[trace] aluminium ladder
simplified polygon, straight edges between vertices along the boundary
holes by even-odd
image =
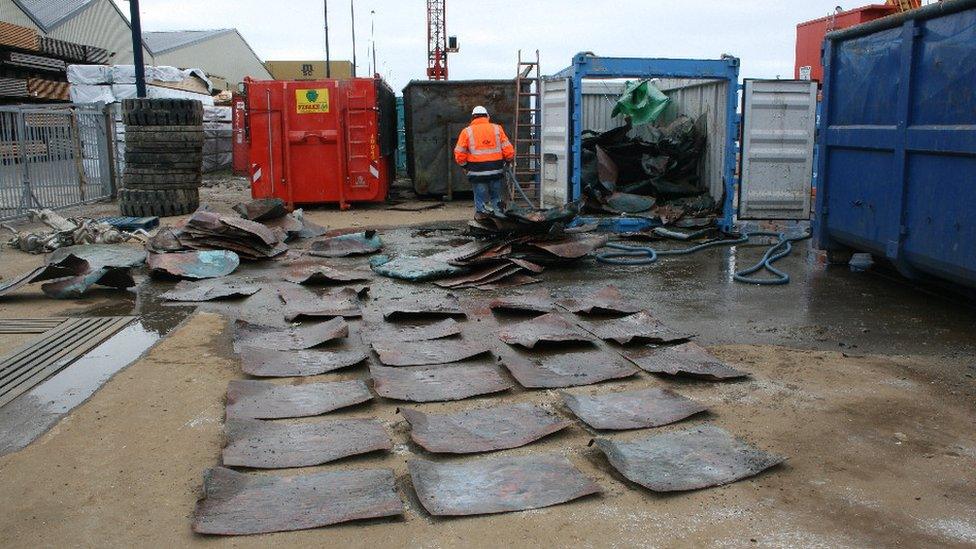
[[[535,50],[535,60],[524,60],[519,49],[516,79],[515,131],[512,138],[515,151],[514,178],[509,185],[509,194],[514,202],[524,196],[535,206],[541,206],[542,195],[540,186],[541,178],[541,84],[539,57],[539,51]],[[516,184],[522,191],[515,189]]]

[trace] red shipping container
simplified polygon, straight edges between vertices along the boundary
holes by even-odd
[[[247,121],[246,98],[238,94],[234,94],[231,102],[232,114],[232,170],[235,175],[242,176],[250,175],[249,166],[249,134],[247,130]]]
[[[376,202],[385,200],[395,174],[395,153],[397,144],[395,98],[391,88],[380,78],[356,78],[340,80],[297,81],[246,81],[248,120],[250,136],[250,170],[252,198],[279,197],[291,208],[303,204],[338,203],[344,210],[353,202]]]
[[[875,4],[837,13],[832,15],[798,24],[797,30],[795,66],[795,79],[823,81],[822,48],[825,35],[829,32],[846,28],[884,17],[899,12],[898,6],[881,4]]]

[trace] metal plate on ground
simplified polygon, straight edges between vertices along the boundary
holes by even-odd
[[[104,267],[119,268],[128,268],[141,266],[147,260],[147,252],[141,247],[136,247],[128,245],[110,244],[86,244],[59,248],[55,250],[44,259],[47,265],[60,263],[72,255],[87,262],[92,272]]]
[[[192,525],[194,532],[202,534],[243,535],[308,529],[355,520],[403,515],[402,502],[396,492],[394,472],[388,469],[369,469],[330,471],[308,474],[284,476],[247,474],[216,466],[204,474],[204,498],[197,502]]]
[[[241,347],[237,351],[242,361],[242,372],[257,377],[299,377],[319,375],[360,364],[368,358],[368,352],[365,348],[336,350],[332,349],[314,350],[283,351],[250,347]]]
[[[481,284],[475,287],[483,291],[493,291],[541,283],[543,280],[528,275],[519,273],[507,277],[502,280]]]
[[[655,492],[687,491],[725,484],[753,476],[784,461],[785,458],[762,451],[734,437],[723,429],[708,424],[692,428],[659,435],[630,442],[619,442],[607,439],[596,439],[595,443],[607,456],[612,466],[628,479]]]
[[[284,329],[258,325],[239,320],[235,324],[234,346],[236,350],[247,347],[277,350],[300,350],[312,348],[332,340],[347,337],[349,332],[348,324],[341,318],[334,318],[329,321],[305,324],[292,328]]]
[[[572,298],[558,301],[558,304],[573,313],[595,314],[599,313],[622,314],[632,314],[640,311],[640,307],[631,300],[625,299],[618,288],[614,286],[608,286],[591,295],[583,296],[578,299]]]
[[[521,322],[499,331],[498,338],[507,344],[520,345],[527,348],[534,348],[539,342],[554,343],[589,343],[596,341],[594,337],[583,331],[574,323],[555,313],[551,313]]]
[[[429,296],[386,302],[380,306],[384,319],[393,320],[402,318],[432,316],[465,316],[465,312],[461,308],[457,297],[451,293],[445,295]]]
[[[452,265],[446,262],[427,257],[400,256],[393,259],[385,258],[375,258],[371,263],[371,268],[375,273],[389,278],[417,282],[426,281],[455,275],[463,272],[463,268]]]
[[[151,273],[196,280],[222,277],[230,274],[236,270],[240,263],[240,258],[235,252],[227,250],[205,250],[179,253],[155,253],[148,256],[147,265]]]
[[[452,318],[448,318],[440,321],[428,324],[397,329],[390,329],[388,325],[368,325],[364,330],[367,334],[366,338],[370,341],[388,341],[411,342],[437,340],[462,334],[461,324]]]
[[[339,409],[369,401],[373,398],[366,384],[361,380],[344,381],[295,385],[282,385],[263,381],[245,380],[231,380],[228,385],[226,401],[226,418],[231,419],[245,418],[250,419],[275,419],[307,417],[321,415]]]
[[[645,390],[594,395],[578,395],[561,392],[562,399],[577,417],[594,429],[607,430],[623,430],[656,427],[673,423],[707,410],[706,406],[667,389],[652,388]]]
[[[197,281],[183,281],[176,284],[173,289],[161,294],[161,298],[168,301],[191,302],[200,302],[223,299],[246,297],[256,294],[261,290],[261,285],[246,279],[220,278]]]
[[[286,281],[298,284],[309,285],[341,284],[349,282],[358,282],[372,279],[370,272],[351,269],[341,270],[328,266],[319,264],[300,263],[289,266],[283,277]]]
[[[580,325],[589,332],[606,341],[614,341],[622,345],[633,343],[668,343],[686,341],[691,335],[672,330],[645,310],[622,318],[599,322],[589,322],[581,321]]]
[[[488,514],[542,508],[567,502],[584,496],[601,492],[600,487],[576,468],[567,458],[557,455],[538,455],[473,459],[458,463],[441,463],[418,459],[408,460],[408,466],[412,483],[420,501],[430,514],[437,516],[454,516]]]
[[[303,298],[297,299],[293,297],[288,297],[283,293],[279,293],[285,304],[284,317],[289,323],[300,318],[331,318],[335,317],[354,318],[362,317],[362,313],[359,301],[358,292],[352,288],[344,288],[319,297],[313,294]]]
[[[458,340],[433,340],[429,341],[403,342],[397,341],[373,341],[371,345],[383,364],[389,366],[416,366],[446,364],[457,362],[478,356],[490,352],[490,347],[486,342]]]
[[[343,257],[353,255],[362,255],[375,253],[382,248],[382,241],[375,231],[367,231],[324,238],[311,242],[309,254],[322,257]]]
[[[746,377],[750,374],[731,367],[710,353],[703,347],[693,342],[667,347],[647,347],[631,350],[624,350],[623,355],[629,360],[647,372],[674,375],[681,375],[712,380],[722,380]]]
[[[43,333],[56,327],[68,319],[65,317],[51,317],[49,318],[8,318],[0,319],[0,334],[36,334]]]
[[[490,302],[489,307],[494,310],[521,312],[530,312],[547,313],[552,312],[555,308],[555,302],[549,290],[545,289],[541,289],[534,292],[520,295],[504,297],[495,299]]]
[[[468,410],[450,414],[426,414],[417,410],[401,409],[400,412],[411,425],[411,439],[429,452],[460,454],[484,452],[520,447],[570,426],[572,423],[537,405],[525,403],[520,404]]]
[[[258,468],[284,468],[314,466],[347,457],[376,451],[392,449],[392,442],[381,422],[367,419],[340,419],[301,423],[288,423],[241,419],[231,419],[225,425],[227,444],[222,452],[224,465]]]
[[[373,380],[375,392],[383,397],[403,401],[423,402],[454,401],[481,395],[490,394],[509,390],[513,386],[493,364],[459,364],[451,365],[402,368],[369,365],[370,373]]]
[[[605,352],[599,349],[582,351],[539,354],[521,354],[509,353],[501,357],[502,363],[524,388],[556,388],[589,385],[612,379],[620,379],[635,375],[639,371],[615,354]]]

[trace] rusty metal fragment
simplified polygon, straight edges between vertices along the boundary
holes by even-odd
[[[231,419],[245,418],[250,419],[277,419],[315,416],[371,400],[372,395],[364,382],[360,380],[294,385],[282,385],[263,381],[245,380],[232,380],[228,386],[226,401],[226,418]]]
[[[627,314],[638,313],[641,309],[631,300],[625,299],[617,287],[610,285],[590,296],[585,296],[577,300],[572,298],[558,301],[558,304],[571,312],[576,313],[594,314],[598,313]]]
[[[584,496],[601,492],[600,487],[580,471],[566,457],[550,454],[524,456],[484,458],[456,463],[441,463],[418,459],[408,460],[408,466],[412,483],[421,503],[430,514],[437,516],[453,516],[487,514],[542,508],[567,502]]]
[[[537,258],[544,262],[550,262],[556,260],[579,260],[593,251],[606,245],[609,239],[607,235],[574,235],[552,240],[533,240],[524,244],[527,248],[543,254]]]
[[[257,468],[284,468],[314,466],[351,456],[377,451],[392,449],[392,442],[381,422],[368,419],[338,419],[317,421],[313,423],[289,423],[244,419],[231,419],[224,424],[227,443],[222,453],[224,465]]]
[[[283,200],[279,198],[264,198],[252,200],[246,203],[239,203],[232,208],[244,218],[253,221],[259,222],[277,219],[282,217],[287,214],[286,206]]]
[[[407,317],[442,316],[465,316],[465,312],[461,309],[459,301],[455,295],[449,293],[444,295],[419,297],[387,302],[380,306],[384,319],[391,320]]]
[[[243,259],[265,259],[277,256],[286,252],[288,247],[274,230],[257,222],[241,218],[221,215],[214,212],[198,210],[191,216],[180,230],[178,236],[180,242],[187,247],[200,250],[213,249],[233,250]]]
[[[502,280],[481,284],[475,287],[483,291],[489,291],[505,289],[529,285],[543,282],[542,280],[531,276],[519,273],[507,277]]]
[[[394,472],[388,469],[367,469],[328,471],[309,474],[284,476],[247,474],[222,467],[214,467],[204,474],[204,498],[197,502],[192,525],[193,531],[200,534],[242,535],[310,529],[349,521],[403,515],[402,502],[396,492]]]
[[[289,282],[305,285],[336,284],[364,281],[371,279],[371,274],[365,271],[357,270],[341,270],[328,266],[319,264],[299,263],[289,267],[283,278]]]
[[[375,231],[360,232],[325,238],[311,242],[309,254],[321,257],[343,257],[353,255],[363,255],[375,253],[382,248],[382,241]]]
[[[661,426],[676,422],[707,410],[706,406],[667,389],[652,388],[645,390],[594,395],[577,395],[561,392],[562,399],[577,417],[593,428],[603,430],[620,430],[637,429]]]
[[[430,340],[409,342],[395,341],[372,341],[372,347],[382,363],[388,366],[415,366],[445,364],[461,361],[490,352],[490,346],[484,342],[457,340]]]
[[[673,375],[681,375],[712,380],[721,380],[748,377],[748,373],[733,368],[710,353],[703,347],[693,342],[667,347],[645,347],[637,349],[623,351],[624,356],[646,372]]]
[[[498,336],[503,342],[514,345],[519,345],[532,349],[540,342],[555,343],[568,343],[572,342],[589,343],[596,341],[594,337],[584,332],[574,323],[555,313],[551,313],[518,323],[500,331]]]
[[[690,334],[675,332],[646,311],[641,311],[623,318],[600,322],[580,322],[581,327],[605,341],[614,341],[622,345],[633,343],[669,343],[689,340]]]
[[[526,355],[520,354],[507,354],[500,359],[502,363],[524,388],[556,388],[589,385],[612,379],[626,378],[636,374],[637,370],[615,354],[605,352],[598,349],[582,351]]]
[[[97,284],[118,289],[125,289],[135,286],[135,281],[128,268],[115,268],[103,267],[96,270],[80,275],[56,280],[42,285],[42,290],[46,295],[58,299],[72,299],[81,297],[93,286]]]
[[[193,252],[149,254],[147,264],[151,274],[160,274],[194,280],[222,277],[230,274],[236,270],[240,263],[239,257],[235,252],[227,250],[206,250]]]
[[[249,375],[257,377],[302,377],[319,375],[359,364],[368,358],[368,351],[364,349],[340,350],[320,350],[282,351],[250,347],[240,347],[239,352],[242,362],[242,371]]]
[[[401,256],[391,259],[385,256],[374,257],[370,263],[371,269],[376,273],[385,277],[414,282],[421,282],[455,275],[462,272],[463,268],[429,257]]]
[[[540,289],[531,293],[498,298],[491,301],[489,307],[494,310],[521,312],[534,312],[547,313],[553,311],[555,307],[555,303],[553,297],[548,289]]]
[[[511,265],[510,263],[500,263],[492,264],[465,274],[460,275],[435,281],[434,284],[444,288],[460,288],[470,286],[475,286],[481,283],[489,282],[494,275],[505,273],[513,274],[519,271],[520,267]],[[510,272],[514,268],[514,272]]]
[[[298,297],[279,290],[279,295],[285,304],[284,317],[289,323],[300,318],[331,318],[335,317],[354,318],[362,317],[362,313],[357,290],[353,288],[343,288],[321,296],[311,294],[304,297]]]
[[[247,347],[277,350],[300,350],[312,348],[332,340],[348,337],[349,327],[343,318],[334,318],[325,322],[306,324],[291,328],[284,329],[253,324],[240,320],[236,320],[234,340],[235,348],[243,348]]]
[[[430,452],[460,454],[484,452],[520,447],[570,426],[572,423],[537,405],[525,403],[469,410],[451,414],[435,415],[409,409],[399,410],[410,424],[412,440]]]
[[[94,271],[104,267],[119,268],[129,268],[141,266],[145,263],[148,254],[144,249],[127,245],[113,244],[87,244],[64,247],[57,249],[45,258],[46,265],[61,265],[70,255],[87,262],[90,270]]]
[[[462,331],[461,324],[450,317],[434,323],[391,330],[382,328],[368,328],[368,340],[376,341],[417,342],[435,340],[460,335]]]
[[[702,425],[688,429],[672,432],[630,442],[596,439],[595,443],[607,456],[612,466],[628,479],[655,492],[687,491],[726,484],[755,475],[784,461],[786,458],[762,451],[737,438],[721,428],[710,425]]]
[[[494,365],[486,364],[465,364],[402,368],[377,366],[371,364],[369,368],[376,393],[383,397],[402,401],[425,402],[452,401],[509,390],[512,386]]]
[[[161,298],[168,301],[191,302],[200,302],[221,299],[247,297],[255,294],[261,290],[261,285],[247,279],[221,278],[196,281],[182,281],[176,284],[173,289],[161,294]]]

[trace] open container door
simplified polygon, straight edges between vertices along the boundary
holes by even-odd
[[[817,82],[798,80],[745,80],[743,94],[743,121],[738,218],[744,220],[809,220],[811,212],[811,194],[816,126]]]
[[[544,206],[565,204],[569,195],[569,155],[570,121],[569,112],[571,84],[571,78],[557,78],[542,80],[542,116],[543,122],[541,127],[542,169],[542,202]]]

